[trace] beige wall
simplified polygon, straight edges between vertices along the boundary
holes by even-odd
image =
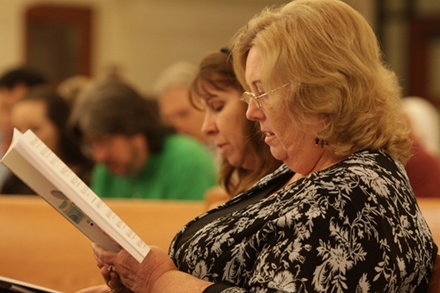
[[[283,0],[224,0],[220,1],[208,0],[45,0],[0,0],[0,73],[8,68],[24,61],[24,51],[22,46],[24,41],[23,15],[29,4],[46,3],[77,5],[85,5],[95,9],[93,35],[93,61],[92,68],[94,77],[104,76],[109,67],[116,66],[120,67],[125,77],[136,85],[145,93],[150,91],[159,72],[169,65],[176,61],[185,60],[196,62],[206,53],[227,45],[234,32],[245,23],[253,15],[267,5],[285,3],[289,1]],[[348,1],[368,18],[373,19],[372,0]]]

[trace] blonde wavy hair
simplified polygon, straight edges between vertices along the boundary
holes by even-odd
[[[405,163],[409,160],[411,144],[408,127],[403,119],[400,107],[400,87],[396,76],[384,63],[376,37],[368,22],[357,12],[344,2],[337,0],[295,0],[283,6],[267,8],[250,20],[248,24],[238,31],[231,43],[235,72],[241,84],[246,88],[245,73],[247,56],[251,47],[255,46],[260,50],[264,65],[262,81],[264,88],[269,89],[288,84],[285,88],[272,94],[270,98],[281,101],[279,105],[289,109],[288,114],[297,126],[306,126],[316,122],[316,116],[321,118],[325,127],[316,133],[316,137],[326,142],[325,146],[337,156],[346,156],[358,150],[365,149],[375,150],[382,149],[395,159]]]

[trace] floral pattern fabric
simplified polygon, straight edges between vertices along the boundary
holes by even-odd
[[[202,279],[217,283],[231,283],[230,287],[220,292],[414,292],[423,292],[427,288],[437,249],[429,229],[420,211],[403,167],[383,152],[360,151],[334,166],[310,175],[264,196],[245,206],[239,204],[263,193],[273,186],[282,186],[293,174],[285,165],[256,183],[251,189],[225,204],[198,217],[183,228],[176,236],[170,248],[170,254],[179,269]],[[199,225],[197,229],[190,228]]]

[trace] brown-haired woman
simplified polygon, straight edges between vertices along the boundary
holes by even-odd
[[[247,105],[240,100],[244,90],[236,78],[233,70],[231,56],[227,48],[208,54],[200,62],[194,79],[190,86],[190,98],[194,106],[205,111],[205,116],[201,131],[209,137],[218,149],[221,160],[219,179],[220,188],[211,189],[206,196],[208,208],[227,200],[252,186],[255,182],[273,171],[282,164],[271,155],[269,147],[264,142],[264,137],[255,121],[248,121],[245,116]]]

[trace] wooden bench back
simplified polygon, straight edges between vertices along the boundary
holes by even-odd
[[[86,237],[43,200],[36,196],[0,196],[0,275],[64,292],[74,292],[82,288],[104,283],[92,255],[91,244],[90,240]],[[159,246],[166,250],[176,232],[191,219],[203,212],[205,207],[203,202],[186,202],[127,200],[106,200],[106,202],[147,244]]]
[[[0,196],[0,275],[12,278],[65,292],[74,292],[82,288],[102,284],[102,279],[92,255],[91,243],[85,236],[69,223],[50,206],[39,197],[33,196]],[[167,250],[170,242],[177,231],[187,222],[204,211],[205,207],[203,202],[138,201],[126,200],[106,200],[107,204],[148,244],[155,245]],[[436,240],[440,245],[440,199],[419,199],[418,202]],[[440,269],[434,275],[439,275]]]
[[[440,199],[434,198],[419,198],[418,201],[419,206],[430,228],[436,242],[440,247]]]

